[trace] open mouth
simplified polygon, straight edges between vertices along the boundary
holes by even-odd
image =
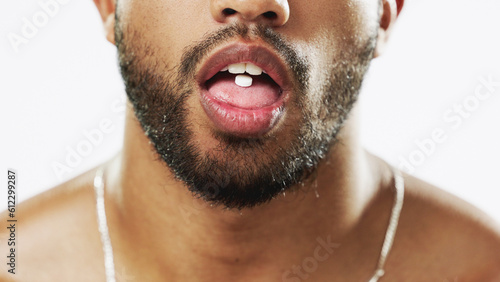
[[[215,75],[207,81],[205,85],[210,96],[233,107],[250,110],[254,110],[269,106],[276,102],[281,97],[282,91],[281,87],[268,75],[259,67],[251,63],[236,63],[225,67]]]
[[[210,57],[200,70],[197,77],[201,93],[200,97],[201,103],[207,115],[219,131],[243,137],[255,137],[266,133],[276,126],[283,115],[287,98],[288,81],[284,64],[273,53],[262,47],[243,44],[236,44],[225,48]]]

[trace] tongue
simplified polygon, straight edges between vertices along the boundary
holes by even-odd
[[[219,73],[207,82],[208,93],[214,98],[229,105],[245,109],[256,109],[268,106],[276,102],[279,98],[281,93],[280,88],[269,76],[264,74],[257,76],[252,76],[253,80],[251,87],[241,87],[235,84],[235,75],[227,72]]]

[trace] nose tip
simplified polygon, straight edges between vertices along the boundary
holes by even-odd
[[[235,19],[240,21],[264,23],[274,27],[284,26],[288,20],[290,14],[288,0],[211,0],[211,12],[214,19],[219,22],[224,23]]]

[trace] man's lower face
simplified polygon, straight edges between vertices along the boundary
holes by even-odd
[[[318,165],[335,143],[337,134],[356,99],[362,79],[372,57],[376,35],[351,48],[345,55],[328,62],[320,62],[317,57],[308,56],[288,39],[265,26],[247,26],[235,24],[223,28],[187,47],[179,64],[174,67],[168,66],[160,59],[165,51],[151,47],[132,23],[123,23],[117,21],[116,36],[122,73],[126,86],[127,95],[134,107],[137,118],[161,159],[170,169],[193,193],[211,204],[240,209],[262,204],[310,179]],[[260,46],[271,53],[283,67],[282,71],[267,60],[260,60],[258,55],[269,56],[269,52],[260,53],[260,49],[244,50],[246,55],[238,55],[242,46]],[[247,74],[230,73],[240,66],[232,63],[247,63],[247,69],[262,65],[264,73],[258,77]],[[219,59],[214,59],[220,50],[224,50]],[[226,70],[226,62],[232,62],[229,66],[232,70]],[[247,84],[242,87],[241,76]],[[327,45],[321,51],[329,52]],[[249,77],[252,85],[248,87]]]

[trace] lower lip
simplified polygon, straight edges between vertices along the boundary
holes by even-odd
[[[208,91],[202,89],[201,98],[201,103],[207,115],[217,128],[223,132],[241,137],[256,137],[261,136],[270,131],[276,125],[283,115],[284,111],[284,93],[280,94],[282,95],[275,103],[261,108],[251,109],[245,109],[236,107],[222,101],[215,99],[208,94]]]

